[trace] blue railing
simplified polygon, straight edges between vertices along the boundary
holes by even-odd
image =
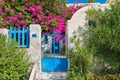
[[[28,28],[21,27],[23,28],[17,27],[19,28],[13,27],[15,28],[11,27],[10,28],[8,33],[9,35],[9,39],[11,43],[13,38],[15,40],[18,42],[18,47],[24,47],[28,48],[29,46],[29,28],[27,27]]]

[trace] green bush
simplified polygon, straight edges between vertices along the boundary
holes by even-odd
[[[92,52],[91,53],[92,49],[91,51],[87,51],[87,50],[84,45],[80,46],[81,44],[81,43],[80,39],[76,39],[78,38],[74,36],[75,37],[71,39],[71,43],[75,44],[74,47],[74,49],[69,49],[69,61],[70,65],[68,73],[68,80],[88,80],[89,76],[88,78],[89,75],[87,74],[89,74],[91,70]]]
[[[74,44],[74,49],[70,49],[69,52],[69,59],[70,65],[68,75],[68,80],[119,80],[120,78],[120,8],[119,10],[120,4],[120,0],[116,0],[116,2],[115,3],[111,5],[111,9],[105,9],[105,11],[97,10],[88,10],[87,13],[87,19],[91,21],[92,22],[91,25],[86,27],[87,28],[86,31],[84,31],[83,35],[75,37],[73,37],[72,41]],[[80,37],[84,38],[83,39],[81,44],[81,42],[80,39],[76,39]]]
[[[120,5],[120,1],[119,0],[115,0],[117,1],[112,5],[111,4],[111,9],[107,9],[103,12],[99,10],[98,11],[94,10],[90,10],[87,12],[88,16],[88,19],[93,21],[96,26],[93,27],[93,25],[89,27],[87,31],[86,32],[87,37],[84,38],[84,40],[88,49],[91,49],[91,46],[94,46],[95,50],[95,52],[94,52],[97,57],[99,57],[99,60],[101,60],[103,64],[104,67],[101,73],[103,74],[104,72],[105,74],[108,73],[112,74],[119,73],[120,73],[119,66],[120,68],[120,62],[119,64],[120,58],[120,8],[119,10]]]
[[[26,51],[22,49],[17,48],[16,46],[16,42],[14,41],[11,43],[8,42],[6,36],[4,36],[0,34],[0,80],[28,80],[29,74],[28,70],[29,64],[29,59],[27,55],[26,56]]]

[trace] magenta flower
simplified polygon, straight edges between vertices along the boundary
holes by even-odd
[[[30,11],[28,7],[24,6],[23,5],[23,9],[27,11]]]
[[[12,2],[15,2],[15,0],[12,0]]]
[[[9,8],[5,8],[4,11],[5,13],[9,11]]]
[[[48,20],[54,19],[55,17],[55,15],[51,13],[49,13],[47,17]]]
[[[38,16],[36,15],[40,12],[41,6],[39,5],[35,6],[31,6],[29,7],[29,11],[32,12],[31,17],[36,16]]]
[[[2,14],[2,8],[0,8],[0,14]]]
[[[8,16],[8,20],[9,18],[10,22],[14,22],[14,24],[17,20],[17,18],[13,16]]]
[[[65,24],[64,18],[61,16],[57,16],[56,18],[59,23]]]
[[[15,11],[13,10],[10,11],[12,12],[10,13],[15,14]]]
[[[0,0],[0,4],[4,4],[4,1],[2,0]]]
[[[17,23],[21,26],[26,26],[28,24],[24,21],[18,21]]]
[[[44,25],[49,26],[50,25],[50,21],[46,21],[45,20]]]
[[[42,7],[45,3],[46,2],[42,2]]]
[[[23,16],[21,12],[17,14],[16,17],[18,18],[22,18]]]
[[[41,14],[40,17],[42,19],[46,18],[47,17],[43,14]]]

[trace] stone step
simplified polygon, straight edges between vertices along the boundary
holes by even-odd
[[[43,72],[38,74],[38,72],[36,76],[38,78],[35,80],[66,80],[67,78],[67,73],[65,72]]]

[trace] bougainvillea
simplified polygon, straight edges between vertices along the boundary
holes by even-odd
[[[30,4],[30,0],[25,0],[23,3],[19,3],[16,7],[17,0],[13,0],[10,2],[5,0],[0,0],[0,4],[2,4],[2,8],[1,6],[0,9],[0,14],[1,14],[0,16],[2,20],[3,26],[13,25],[14,26],[19,27],[17,26],[24,27],[29,26],[29,24],[40,24],[42,28],[42,32],[47,33],[65,33],[66,25],[66,20],[70,19],[73,14],[79,9],[83,7],[84,6],[77,6],[73,5],[68,7],[63,7],[63,4],[58,6],[55,6],[59,4],[55,2],[54,2],[50,4],[48,4],[48,2],[38,2],[38,4],[33,3],[33,2],[32,0]],[[48,10],[51,8],[47,8],[53,5],[50,5],[53,4],[54,8],[54,10]],[[22,4],[25,4],[24,2],[26,2],[26,4],[25,6]],[[4,1],[8,2],[6,4]],[[13,4],[10,3],[12,2]],[[4,3],[4,6],[3,4]],[[8,3],[10,4],[7,4]],[[46,5],[47,4],[49,5]]]

